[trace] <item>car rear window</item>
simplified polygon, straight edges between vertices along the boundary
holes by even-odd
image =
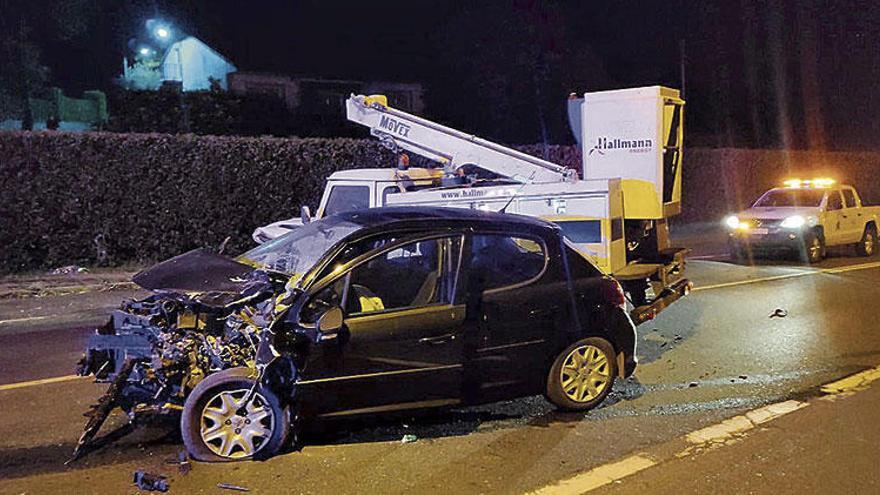
[[[535,240],[526,238],[499,234],[480,234],[472,236],[471,249],[470,277],[475,277],[483,291],[513,286],[533,280],[542,273],[546,265],[546,251],[543,244]]]
[[[602,276],[602,274],[599,269],[594,266],[589,260],[575,249],[566,243],[565,248],[566,255],[568,259],[569,272],[573,280]]]

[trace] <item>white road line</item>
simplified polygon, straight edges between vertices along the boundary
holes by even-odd
[[[880,262],[870,262],[861,264],[835,268],[813,269],[805,270],[801,272],[737,281],[694,287],[691,292],[703,290],[709,290],[739,286],[787,279],[806,276],[811,276],[819,274],[836,274],[867,269],[880,268]]]
[[[0,320],[0,325],[14,323],[19,323],[28,321],[32,321],[46,319],[50,316],[36,316],[34,317],[30,317],[20,318],[14,319]]]
[[[751,279],[701,286],[697,286],[692,289],[692,292],[704,290],[709,290],[732,287],[760,283],[787,279],[799,277],[815,275],[822,272],[816,271],[803,271],[805,272],[800,272],[774,276]]]
[[[29,381],[13,383],[0,385],[0,392],[10,390],[25,388],[46,384],[66,382],[71,381],[88,379],[88,377],[84,377],[77,375],[67,375],[69,376],[64,376],[41,379]]]
[[[810,403],[793,400],[787,400],[758,408],[707,427],[692,432],[682,437],[687,447],[677,453],[660,456],[653,456],[647,453],[639,453],[595,468],[567,479],[548,485],[530,493],[534,495],[568,495],[583,494],[664,462],[689,456],[708,448],[723,446],[736,441],[747,432],[761,425],[808,406]],[[880,366],[879,366],[821,386],[820,390],[831,397],[844,397],[865,389],[874,381],[880,380]]]
[[[727,258],[729,255],[725,253],[720,253],[718,254],[713,254],[693,256],[685,256],[689,260],[701,260],[706,259],[723,258]]]

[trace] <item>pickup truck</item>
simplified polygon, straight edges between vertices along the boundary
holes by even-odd
[[[876,253],[880,207],[863,205],[858,192],[850,185],[838,185],[832,179],[786,180],[784,186],[768,190],[749,208],[726,218],[725,223],[729,234],[728,241],[731,259],[742,259],[753,253],[788,251],[800,255],[810,263],[820,262],[826,255],[827,248],[838,246],[853,246],[860,256],[872,256]]]

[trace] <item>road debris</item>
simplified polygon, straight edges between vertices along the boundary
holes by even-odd
[[[249,492],[250,490],[245,487],[222,482],[217,484],[217,488],[223,489],[242,492]]]
[[[788,314],[786,310],[782,308],[776,308],[769,316],[769,318],[780,317],[778,318],[783,318],[787,316]]]
[[[165,460],[165,464],[176,465],[180,474],[185,475],[189,473],[192,468],[192,464],[188,461],[188,456],[185,450],[181,450],[175,458],[170,458]]]
[[[138,470],[133,473],[133,482],[139,490],[152,491],[167,492],[169,487],[166,476],[146,472],[141,470]]]
[[[697,387],[699,384],[699,382],[695,381],[693,381],[688,384],[689,388]]]
[[[411,434],[407,434],[402,437],[401,442],[403,444],[416,442],[419,438],[415,435]]]
[[[82,267],[75,265],[68,265],[51,270],[50,273],[52,275],[67,275],[77,273],[88,273],[88,268]]]

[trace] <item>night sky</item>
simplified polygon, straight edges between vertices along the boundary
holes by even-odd
[[[685,58],[688,142],[692,145],[812,148],[877,148],[880,141],[880,96],[876,87],[880,72],[880,6],[868,0],[763,2],[746,0],[708,1],[599,1],[541,2],[533,0],[482,2],[410,0],[342,1],[106,1],[79,1],[93,9],[88,36],[59,42],[38,26],[33,34],[54,82],[70,92],[107,87],[121,68],[127,40],[141,32],[144,18],[165,18],[177,28],[202,38],[242,69],[317,77],[413,81],[425,84],[428,116],[498,140],[525,142],[570,142],[562,108],[569,92],[658,84],[681,87],[680,64],[683,43]],[[536,122],[543,116],[549,127],[542,132]]]

